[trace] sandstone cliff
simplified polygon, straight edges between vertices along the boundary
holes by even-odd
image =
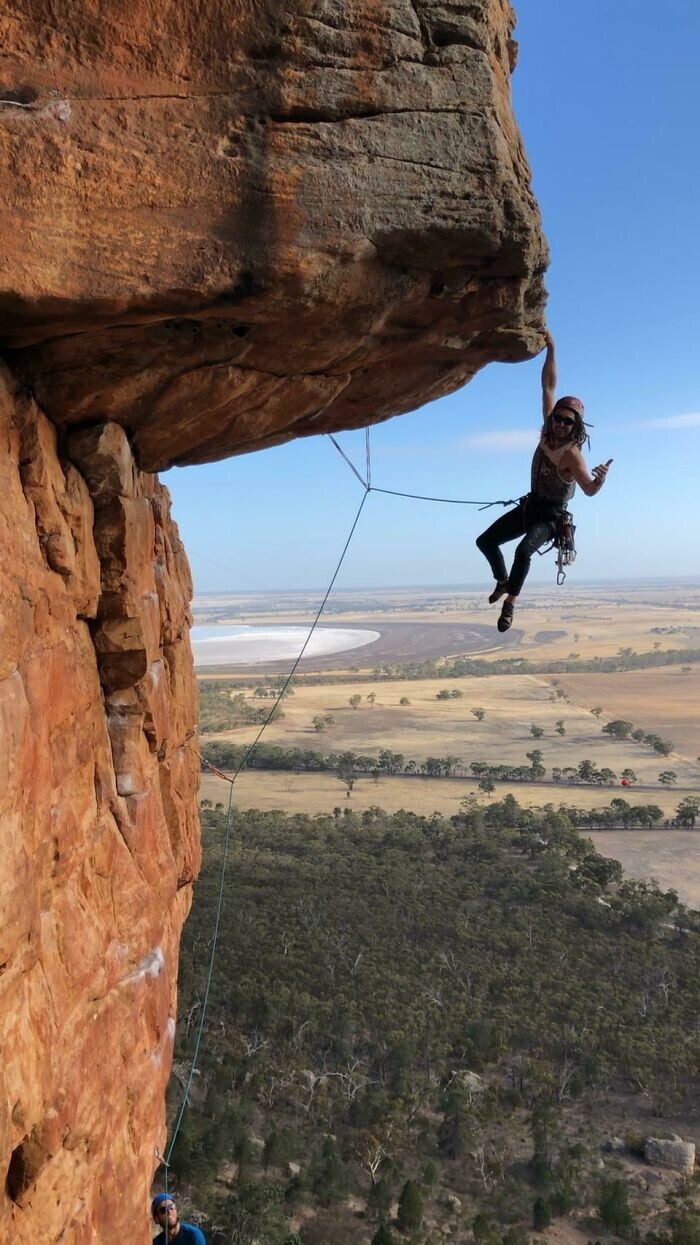
[[[524,359],[540,345],[544,249],[525,156],[509,107],[513,15],[507,0],[213,0],[197,5],[139,0],[65,6],[57,23],[50,0],[13,0],[0,23],[6,106],[0,106],[0,149],[5,151],[0,329],[16,369],[57,424],[113,419],[129,430],[141,466],[150,471],[174,463],[200,462],[325,429],[360,426],[409,409],[462,385],[487,361]]]
[[[164,490],[150,472],[174,463],[201,462],[319,431],[357,426],[398,413],[460,386],[488,361],[525,359],[541,346],[545,249],[509,95],[513,16],[507,0],[204,0],[201,4],[124,0],[56,6],[49,0],[10,0],[0,15],[0,197],[4,227],[0,241],[0,445],[0,944],[0,1152],[5,1174],[0,1241],[76,1243],[149,1240],[145,1201],[163,1131],[163,1095],[172,1051],[178,942],[198,865],[194,684],[188,638],[190,574]]]
[[[5,1195],[0,1204],[0,1240],[8,1242],[119,1240],[140,1229],[134,1239],[145,1240],[144,1204],[154,1163],[154,1146],[163,1143],[162,1102],[172,1054],[178,940],[200,859],[195,802],[197,759],[187,743],[194,721],[194,688],[188,634],[189,573],[163,488],[135,470],[124,431],[115,424],[77,432],[60,449],[55,428],[29,399],[16,396],[10,377],[0,375],[0,815],[3,867],[0,889],[0,1040],[3,1088],[0,1110]]]

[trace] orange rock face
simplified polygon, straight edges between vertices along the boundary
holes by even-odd
[[[111,424],[75,433],[59,446],[55,429],[30,399],[17,397],[7,372],[0,375],[0,814],[3,869],[0,884],[0,1153],[6,1180],[0,1206],[0,1240],[15,1243],[148,1241],[147,1197],[157,1148],[164,1145],[163,1103],[174,1037],[178,944],[200,859],[196,811],[197,759],[188,741],[195,727],[195,695],[188,636],[190,576],[164,488],[136,470],[123,429]]]
[[[291,0],[205,0],[196,6],[151,0],[65,5],[58,24],[50,0],[15,0],[0,21],[4,73],[0,85],[0,201],[4,226],[0,243],[0,332],[17,370],[54,423],[117,422],[126,428],[142,469],[206,461],[298,436],[382,420],[456,389],[488,361],[525,359],[542,346],[544,246],[527,163],[510,106],[513,13],[507,0]]]

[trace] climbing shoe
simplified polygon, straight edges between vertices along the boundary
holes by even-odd
[[[508,587],[508,580],[503,581],[497,581],[493,592],[489,595],[488,600],[489,604],[492,604],[498,601],[501,597],[507,593]]]
[[[514,611],[514,605],[506,600],[503,605],[497,623],[497,630],[502,633],[510,629],[513,621]]]

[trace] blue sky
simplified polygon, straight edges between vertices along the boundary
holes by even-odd
[[[513,82],[515,110],[528,151],[551,253],[548,316],[558,346],[560,390],[582,395],[592,424],[592,464],[614,457],[608,483],[597,499],[575,498],[579,557],[570,580],[698,575],[700,411],[700,315],[700,164],[698,157],[700,7],[695,0],[588,0],[518,0],[520,58]],[[328,582],[362,493],[358,484],[326,438],[311,438],[213,465],[174,470],[165,474],[199,591],[313,588]],[[466,497],[512,497],[525,492],[540,406],[540,359],[515,366],[490,366],[458,393],[373,429],[373,483],[409,491]],[[370,495],[338,587],[488,583],[488,569],[473,544],[487,517],[467,508],[404,501]],[[364,457],[364,434],[341,434],[341,442],[359,463]],[[553,581],[552,555],[533,567],[534,582]]]

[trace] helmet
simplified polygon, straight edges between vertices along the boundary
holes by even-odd
[[[563,396],[556,401],[553,411],[560,408],[564,408],[577,415],[583,420],[584,414],[584,404],[579,398],[572,396]]]

